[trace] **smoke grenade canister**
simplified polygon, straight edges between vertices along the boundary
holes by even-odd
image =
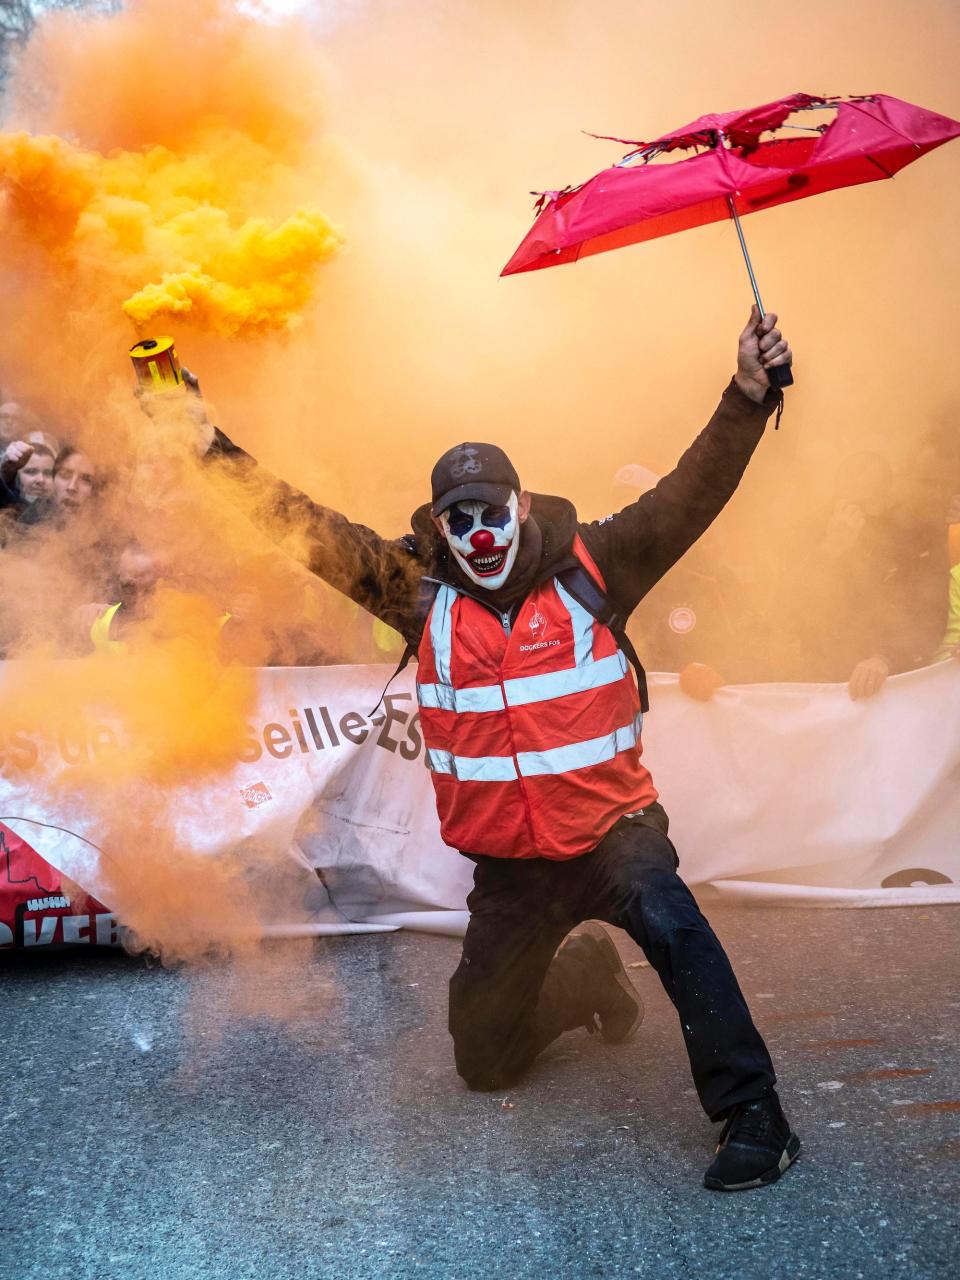
[[[183,386],[183,377],[179,360],[175,350],[173,338],[168,336],[140,340],[129,352],[139,384],[144,391],[159,392],[178,389]]]

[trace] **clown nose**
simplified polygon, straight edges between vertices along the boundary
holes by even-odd
[[[474,533],[471,537],[470,541],[473,548],[477,551],[482,551],[491,549],[494,545],[495,540],[492,531],[485,529],[481,529]]]

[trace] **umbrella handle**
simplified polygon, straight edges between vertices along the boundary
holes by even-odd
[[[794,382],[792,370],[790,365],[778,365],[765,370],[771,385],[776,388],[781,389],[791,386]]]

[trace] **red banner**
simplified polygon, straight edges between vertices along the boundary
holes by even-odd
[[[28,844],[0,822],[0,948],[21,947],[85,945],[117,945],[119,941],[117,920],[109,909],[75,885],[69,882]]]

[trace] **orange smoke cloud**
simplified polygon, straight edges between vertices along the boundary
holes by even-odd
[[[210,433],[194,397],[174,394],[145,415],[134,397],[126,355],[135,328],[172,327],[193,353],[245,347],[294,330],[313,299],[319,271],[336,255],[341,237],[319,208],[311,176],[322,163],[323,138],[316,58],[297,23],[269,26],[222,0],[139,0],[118,15],[86,22],[61,13],[42,23],[17,72],[12,127],[0,136],[0,260],[10,286],[0,301],[4,389],[27,402],[53,430],[87,450],[101,482],[94,499],[64,527],[0,530],[0,590],[9,604],[3,622],[6,656],[22,659],[0,687],[0,737],[49,746],[30,769],[30,806],[91,825],[103,850],[97,882],[135,941],[171,960],[198,959],[211,948],[239,960],[258,959],[264,912],[291,916],[309,880],[288,855],[289,833],[212,858],[202,851],[208,817],[184,828],[200,790],[232,769],[245,749],[257,683],[246,663],[325,649],[331,626],[316,586],[287,566],[198,472],[196,447]],[[116,600],[120,555],[131,546],[156,566],[161,583],[136,616],[127,605],[121,643],[90,654],[90,620]],[[41,661],[64,653],[82,655],[67,664]],[[18,754],[8,752],[3,767],[16,771]]]
[[[84,722],[96,723],[101,733],[91,763],[69,770],[75,785],[102,789],[139,780],[146,785],[175,785],[201,780],[235,762],[238,745],[243,743],[254,690],[253,674],[248,668],[223,665],[218,658],[222,626],[214,605],[199,595],[163,588],[158,590],[149,615],[132,628],[121,649],[102,649],[71,663],[35,666],[28,659],[18,666],[17,679],[4,686],[0,717],[32,736],[48,733],[51,723],[61,726],[68,740],[85,737]],[[162,690],[162,697],[151,696],[150,690]]]
[[[206,110],[191,120],[178,113],[179,135],[162,119],[141,121],[141,148],[113,147],[108,154],[55,135],[0,134],[0,181],[7,195],[5,217],[24,237],[43,247],[53,273],[81,297],[95,296],[118,305],[138,328],[175,318],[227,338],[291,326],[311,297],[315,269],[337,251],[341,237],[317,208],[298,207],[278,220],[250,208],[269,206],[277,189],[288,183],[306,145],[301,122],[289,116],[283,136],[281,111],[265,132],[263,114],[221,115],[211,75],[231,82],[234,100],[245,84],[256,90],[264,68],[251,57],[259,29],[215,0],[189,7],[202,46],[206,28],[226,21],[247,40],[229,42],[225,61],[202,69],[209,97]],[[166,55],[162,72],[165,94],[180,95],[184,70],[179,49],[171,46],[178,25],[170,23],[170,4],[145,3],[112,22],[82,28],[84,45],[116,89],[117,74],[133,66],[147,79],[158,54]],[[70,28],[51,25],[42,52],[50,60]],[[168,136],[167,144],[155,143],[159,132]]]

